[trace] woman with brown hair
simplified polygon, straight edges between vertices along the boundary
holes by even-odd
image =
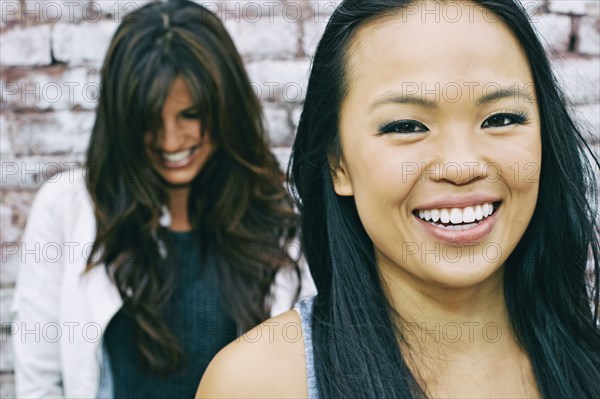
[[[297,219],[276,160],[267,145],[261,119],[261,108],[233,43],[218,17],[190,0],[148,4],[127,16],[116,31],[105,59],[97,115],[87,155],[86,178],[72,180],[56,179],[42,187],[34,202],[23,240],[25,246],[58,242],[63,248],[78,242],[89,250],[60,258],[58,262],[25,262],[21,265],[14,305],[19,325],[30,330],[36,323],[57,325],[64,332],[58,340],[15,339],[17,396],[22,397],[191,397],[209,361],[220,348],[266,318],[290,308],[300,292],[300,267],[289,250],[297,233]],[[98,337],[89,337],[91,324],[99,329]]]

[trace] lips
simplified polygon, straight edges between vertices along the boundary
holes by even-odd
[[[185,167],[189,165],[192,162],[200,147],[201,146],[197,145],[181,151],[171,153],[160,150],[156,150],[157,157],[163,167],[170,169],[175,169]]]
[[[488,195],[474,194],[466,196],[434,201],[420,206],[413,210],[413,215],[417,220],[418,224],[424,229],[427,234],[440,241],[448,243],[461,245],[478,242],[482,240],[491,232],[497,221],[502,201],[498,198]]]
[[[490,216],[499,205],[499,203],[485,203],[461,208],[438,208],[423,210],[415,210],[413,214],[426,221],[434,223],[458,225],[465,223],[476,223]]]

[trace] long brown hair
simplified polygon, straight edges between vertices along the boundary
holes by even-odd
[[[97,226],[97,236],[92,248],[88,269],[104,263],[124,301],[124,308],[135,321],[139,351],[151,370],[162,373],[177,369],[183,359],[181,349],[162,317],[162,311],[172,292],[177,268],[166,238],[166,231],[159,224],[161,206],[167,202],[166,184],[151,166],[144,150],[143,136],[147,132],[158,132],[162,128],[161,109],[172,83],[179,76],[183,77],[189,88],[203,126],[201,134],[209,134],[216,150],[191,184],[188,204],[191,224],[200,244],[214,243],[218,253],[218,269],[231,315],[242,329],[249,329],[269,316],[269,290],[277,271],[283,266],[298,266],[285,249],[296,235],[297,219],[290,199],[283,185],[284,177],[266,142],[260,104],[251,87],[240,56],[218,17],[203,7],[190,1],[173,1],[147,5],[126,16],[114,35],[103,66],[99,106],[87,156],[89,176],[87,187],[93,201]],[[169,256],[161,256],[163,243]]]

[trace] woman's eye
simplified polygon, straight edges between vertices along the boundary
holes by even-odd
[[[483,128],[487,128],[489,127],[494,128],[507,126],[515,124],[523,124],[527,122],[527,116],[524,114],[519,114],[503,113],[501,114],[497,114],[490,117],[484,121],[481,127]]]
[[[188,110],[190,111],[186,111],[182,112],[181,116],[186,119],[198,119],[199,117],[199,113],[195,110]]]
[[[380,126],[378,130],[380,134],[394,133],[405,134],[424,132],[428,131],[427,127],[419,122],[412,120],[403,120],[399,121],[387,122]]]

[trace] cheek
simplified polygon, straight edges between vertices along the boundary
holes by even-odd
[[[489,173],[487,178],[489,182],[501,181],[506,185],[512,195],[516,195],[537,196],[539,181],[541,170],[541,143],[539,132],[532,132],[532,135],[526,135],[520,140],[515,140],[512,145],[498,146],[492,147],[495,153],[494,162],[490,164],[488,169]]]
[[[391,234],[397,234],[396,227],[404,224],[400,219],[408,214],[405,204],[412,189],[418,180],[418,176],[407,172],[407,167],[415,164],[414,160],[410,159],[408,154],[396,147],[373,147],[365,146],[348,149],[348,154],[354,154],[348,166],[351,178],[356,206],[360,219],[371,239],[375,242],[379,241],[378,237],[387,236]]]
[[[202,140],[201,129],[201,124],[200,120],[196,119],[183,119],[179,121],[178,130],[178,135],[186,140]]]
[[[504,185],[507,195],[502,218],[503,223],[498,228],[498,240],[507,254],[510,253],[522,236],[530,222],[536,207],[539,189],[539,182],[541,170],[541,142],[539,131],[532,130],[518,140],[511,140],[509,145],[508,141],[501,146],[497,145],[492,148],[495,154],[490,165],[487,181],[494,185]]]
[[[369,146],[367,142],[361,145],[354,146],[345,151],[348,168],[355,197],[367,199],[371,197],[376,197],[382,199],[388,194],[386,189],[397,184],[401,176],[398,172],[400,165],[399,157],[394,157],[391,151],[388,149],[375,146]]]

